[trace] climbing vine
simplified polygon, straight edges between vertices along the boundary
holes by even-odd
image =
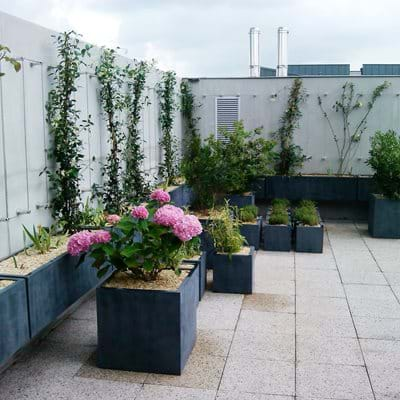
[[[7,62],[7,63],[11,64],[15,71],[15,72],[19,72],[21,68],[21,63],[11,56],[11,52],[9,48],[9,47],[0,44],[0,62],[3,61]],[[0,77],[4,76],[5,74],[4,72],[0,72]]]
[[[347,173],[351,173],[351,164],[355,156],[363,134],[367,127],[367,119],[377,100],[382,94],[385,89],[389,87],[390,83],[385,80],[382,84],[377,86],[374,90],[369,101],[368,101],[361,119],[353,124],[351,122],[351,117],[355,111],[359,110],[363,107],[363,103],[361,102],[362,94],[356,93],[354,83],[350,82],[346,82],[343,86],[341,96],[332,107],[335,112],[341,114],[343,137],[335,131],[333,124],[325,109],[321,96],[318,96],[318,103],[321,110],[322,114],[327,121],[330,133],[335,143],[339,160],[337,174],[340,175]]]
[[[300,108],[302,103],[305,101],[305,92],[303,88],[303,81],[299,78],[295,78],[291,87],[289,95],[287,107],[280,121],[282,126],[272,135],[279,141],[280,150],[275,168],[276,173],[280,175],[293,175],[297,170],[301,168],[306,158],[302,151],[301,147],[294,144],[293,139],[295,129],[299,127],[299,121],[302,115]]]
[[[163,74],[161,80],[158,84],[157,90],[159,98],[160,112],[159,120],[160,122],[162,133],[160,144],[163,150],[163,160],[160,165],[159,170],[159,174],[166,184],[175,184],[178,173],[177,148],[177,141],[173,134],[174,115],[177,107],[176,100],[175,85],[176,87],[176,73],[173,71],[168,71]]]
[[[121,178],[122,163],[123,151],[122,146],[125,139],[123,128],[123,123],[121,114],[125,107],[125,96],[123,92],[123,88],[125,75],[124,70],[116,63],[116,52],[112,49],[103,49],[99,63],[96,68],[95,73],[100,83],[100,99],[109,136],[108,140],[110,145],[110,149],[103,167],[103,171],[104,183],[102,189],[99,191],[102,197],[105,209],[111,213],[119,213],[123,205],[123,194]]]
[[[136,63],[133,67],[128,66],[126,69],[126,75],[128,79],[128,93],[126,99],[126,105],[128,113],[127,122],[127,134],[126,147],[124,156],[126,166],[123,178],[123,188],[125,200],[130,203],[142,200],[149,193],[149,186],[146,180],[146,176],[143,170],[143,165],[144,155],[141,143],[141,138],[139,126],[142,111],[145,105],[148,104],[148,97],[144,95],[146,78],[152,64],[145,61],[141,61]]]
[[[74,94],[77,90],[77,81],[81,74],[81,70],[85,63],[85,59],[89,54],[91,46],[81,44],[79,37],[73,30],[59,34],[55,39],[59,61],[58,65],[52,68],[50,74],[54,82],[54,87],[49,93],[49,98],[46,106],[47,112],[47,120],[52,141],[48,156],[54,163],[54,168],[45,169],[51,185],[52,195],[51,206],[53,217],[58,221],[65,231],[75,231],[80,222],[80,183],[81,161],[83,159],[81,133],[88,130],[91,124],[90,115],[87,120],[81,120],[81,112],[78,108]]]

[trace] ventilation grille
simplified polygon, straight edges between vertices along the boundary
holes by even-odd
[[[218,140],[228,140],[220,133],[223,131],[233,132],[234,128],[234,123],[239,120],[239,97],[216,97],[216,134]]]

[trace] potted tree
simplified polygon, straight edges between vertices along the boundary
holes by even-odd
[[[199,295],[199,277],[198,268],[193,268],[187,271],[181,271],[181,266],[184,255],[183,248],[185,242],[196,241],[203,228],[195,215],[186,215],[183,210],[168,203],[171,199],[168,193],[158,189],[152,193],[146,206],[142,205],[136,206],[113,227],[108,231],[80,232],[70,237],[68,247],[71,254],[87,254],[93,261],[92,266],[97,268],[100,276],[106,273],[111,266],[116,270],[113,274],[97,291],[98,340],[97,365],[102,368],[170,374],[180,374],[184,367],[196,340],[196,311]],[[141,241],[134,240],[136,231],[140,233]]]
[[[258,208],[254,205],[248,205],[237,210],[240,225],[240,232],[245,238],[248,245],[254,247],[256,251],[259,249],[261,236],[262,217],[258,215]]]
[[[370,235],[374,237],[391,238],[400,238],[400,136],[395,132],[390,130],[386,132],[376,132],[371,141],[370,157],[367,162],[375,172],[373,177],[377,191],[375,194],[371,194],[369,202],[369,210],[368,227]]]
[[[264,249],[271,251],[290,251],[292,244],[292,226],[290,210],[290,202],[286,199],[274,199],[271,204],[266,216],[266,223],[263,228]]]
[[[240,233],[239,222],[232,214],[230,209],[227,204],[223,209],[215,212],[209,230],[214,243],[215,249],[213,256],[213,291],[227,293],[236,293],[251,294],[253,290],[254,278],[254,246],[244,246],[245,239]]]

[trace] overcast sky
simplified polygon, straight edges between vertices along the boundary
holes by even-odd
[[[160,68],[174,69],[182,76],[248,76],[249,52],[249,27],[254,26],[261,28],[261,65],[275,67],[277,58],[276,31],[279,26],[286,26],[289,30],[289,42],[288,59],[290,64],[305,63],[350,63],[353,69],[359,69],[362,63],[400,63],[400,0],[229,0],[31,0],[0,0],[0,10],[59,31],[72,28],[82,34],[86,40],[99,45],[120,46],[127,55],[134,58],[156,58]]]

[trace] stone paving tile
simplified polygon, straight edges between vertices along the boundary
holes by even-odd
[[[260,280],[265,281],[269,280],[294,281],[295,276],[294,275],[294,268],[289,268],[282,266],[262,266],[258,265],[260,266],[255,267],[254,276],[255,274],[255,280]]]
[[[228,356],[229,349],[233,338],[234,330],[208,330],[198,329],[197,334],[197,338],[195,346],[193,350],[192,354],[200,354],[224,357]]]
[[[400,340],[400,319],[391,319],[373,318],[365,317],[353,316],[354,321],[357,331],[359,337],[362,338],[379,339],[396,340]]]
[[[153,385],[145,384],[141,389],[135,400],[152,400],[156,399],[169,400],[214,400],[216,395],[216,390],[210,390],[187,388],[167,386]]]
[[[254,289],[254,293],[263,293],[278,294],[291,296],[295,296],[295,282],[288,280],[274,280],[266,279],[268,280],[261,279],[257,279],[258,275],[256,274]]]
[[[400,370],[397,363],[397,366],[389,365],[375,365],[367,368],[369,373],[373,389],[376,396],[376,400],[398,400],[400,397]]]
[[[217,395],[216,400],[293,400],[292,396],[269,395],[257,393],[250,393],[234,391],[219,391]]]
[[[266,335],[277,333],[290,335],[294,335],[295,329],[295,319],[293,314],[283,313],[276,313],[262,312],[250,310],[243,310],[240,315],[237,327],[237,331],[258,332],[262,333]]]
[[[319,336],[298,336],[296,342],[297,362],[332,364],[349,365],[363,365],[364,363],[358,340],[355,338],[323,337]]]
[[[297,314],[296,319],[296,335],[301,336],[312,337],[316,336],[331,337],[356,338],[357,336],[350,314],[346,317],[333,317],[329,316],[328,319],[325,315],[305,314]]]
[[[333,282],[340,283],[340,278],[338,272],[335,270],[311,270],[296,269],[296,281],[301,283],[302,282]]]
[[[400,286],[391,286],[392,290],[393,290],[394,294],[400,302]]]
[[[338,270],[343,273],[347,272],[351,272],[355,270],[365,272],[381,272],[376,262],[369,256],[364,259],[349,259],[345,258],[344,260],[338,260],[337,263]]]
[[[166,386],[171,386],[195,388],[213,390],[217,390],[222,374],[226,359],[222,357],[213,356],[201,354],[194,354],[192,353],[181,375],[179,376],[156,374],[149,374],[145,380],[145,384],[154,384]]]
[[[297,296],[296,301],[296,310],[298,314],[316,314],[325,315],[330,317],[334,316],[338,317],[345,316],[343,317],[350,316],[346,299],[342,298],[315,297],[303,296]]]
[[[271,333],[267,334],[260,332],[254,332],[240,331],[240,330],[235,333],[229,355],[235,357],[282,361],[295,362],[295,339],[294,335],[288,335],[281,333]]]
[[[336,270],[336,263],[334,258],[332,255],[322,254],[318,254],[298,253],[295,257],[295,263],[296,269],[301,269],[332,270]]]
[[[370,367],[381,365],[387,366],[391,366],[399,368],[400,364],[400,341],[384,340],[364,339],[360,339],[361,346],[365,359],[366,366],[369,368]]]
[[[387,280],[391,286],[400,286],[400,273],[390,272],[385,272],[384,274]]]
[[[356,298],[348,298],[350,309],[353,315],[358,316],[370,317],[387,318],[391,318],[400,319],[400,305],[397,301],[393,295],[393,298],[381,300],[383,299]]]
[[[80,306],[70,317],[72,319],[82,319],[97,320],[96,300],[96,296],[93,296]]]
[[[343,283],[348,284],[360,284],[381,285],[387,285],[387,282],[384,276],[381,272],[377,272],[363,271],[356,267],[352,267],[354,268],[344,270],[340,269],[340,272]]]
[[[269,361],[256,359],[235,357],[229,357],[221,381],[220,390],[225,391],[235,391],[282,395],[294,395],[295,387],[295,367],[293,363],[278,361]]]
[[[334,281],[307,281],[305,280],[296,282],[296,294],[299,296],[325,297],[345,297],[345,295],[342,284],[338,282]]]
[[[243,310],[265,311],[268,312],[279,312],[294,313],[295,309],[294,304],[294,296],[289,296],[273,294],[254,294],[250,295],[246,295],[243,302],[242,309]]]
[[[370,299],[387,300],[395,300],[394,295],[392,291],[389,286],[377,285],[344,284],[344,287],[348,298]]]
[[[299,363],[297,368],[296,383],[296,395],[308,400],[314,398],[320,398],[358,400],[372,400],[374,399],[366,370],[364,367],[356,366],[351,366],[320,364]]]

